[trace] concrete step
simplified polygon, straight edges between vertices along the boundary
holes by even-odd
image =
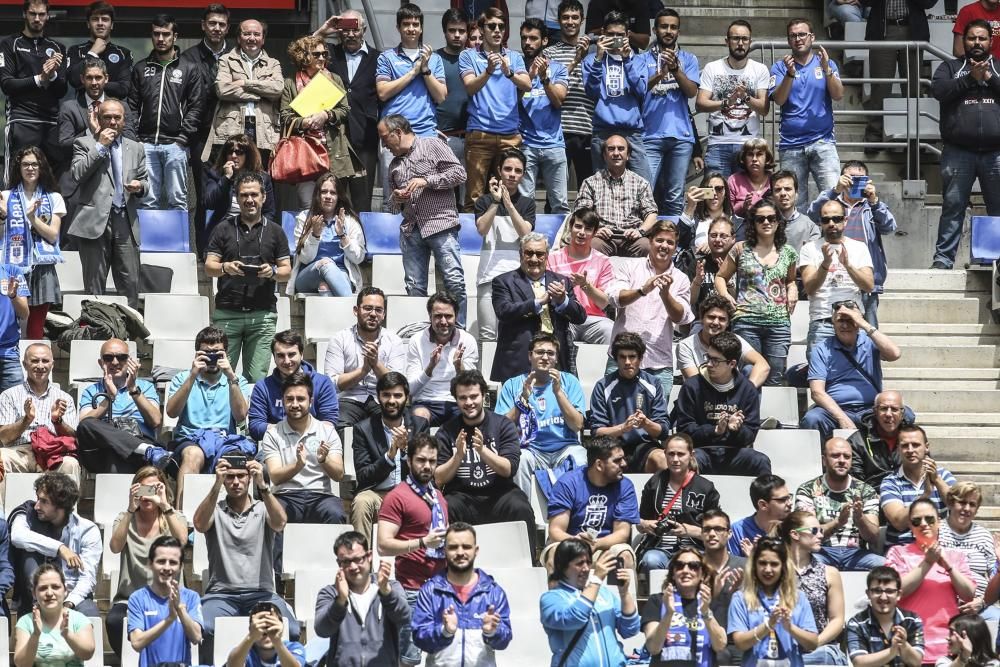
[[[960,296],[948,294],[890,294],[881,296],[879,307],[879,320],[885,322],[915,323],[975,323],[988,321],[989,295]]]
[[[968,462],[981,462],[994,460],[1000,444],[1000,426],[957,426],[925,425],[923,420],[918,414],[918,422],[925,428],[934,456]],[[1000,475],[994,478],[1000,483]]]
[[[996,366],[1000,360],[1000,348],[994,345],[910,345],[908,340],[898,341],[903,356],[897,362],[883,364],[885,369],[892,367],[905,368],[979,368]],[[951,372],[943,373],[943,377],[955,377]]]
[[[931,426],[929,425],[954,427],[971,426],[1000,426],[1000,414],[989,412],[958,412],[918,411],[918,423],[922,426]],[[909,404],[908,395],[904,393],[904,402]],[[1000,474],[1000,464],[998,464],[998,474]]]
[[[900,381],[894,383],[894,387],[899,389],[903,394],[905,403],[919,414],[923,411],[943,411],[950,412],[954,411],[989,412],[1000,412],[1000,390],[994,389],[972,389],[960,390],[929,388],[930,383],[920,382]]]
[[[973,368],[949,369],[944,375],[941,368],[913,368],[901,367],[894,363],[883,365],[883,376],[888,381],[921,381],[939,383],[952,381],[948,378],[958,377],[964,379],[955,381],[995,382],[1000,386],[1000,368]]]
[[[988,294],[991,289],[991,275],[990,271],[968,270],[956,270],[948,271],[925,269],[902,269],[898,270],[890,270],[884,286],[887,294],[915,293],[926,294],[937,294],[943,292],[972,294],[970,293]]]
[[[931,345],[954,344],[969,345],[973,344],[988,345],[1000,344],[1000,326],[991,322],[983,323],[928,323],[884,322],[880,322],[879,329],[895,339],[898,344],[907,345]]]

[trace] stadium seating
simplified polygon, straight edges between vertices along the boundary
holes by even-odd
[[[378,276],[378,285],[387,296],[407,296],[406,286],[405,288],[403,265],[399,255],[377,255],[372,258],[372,276]],[[435,265],[432,257],[428,269],[428,290],[433,292],[436,282]]]
[[[479,551],[476,562],[477,566],[487,569],[494,567],[531,567],[532,561],[527,534],[523,522],[504,522],[478,525],[476,528]]]
[[[749,495],[749,487],[754,478],[747,476],[723,475],[705,475],[706,479],[712,481],[720,495],[721,508],[728,514],[732,523],[744,517],[754,513],[755,509]]]
[[[209,302],[207,297],[201,296],[177,294],[148,294],[146,297],[145,324],[150,333],[148,340],[154,341],[162,339],[181,339],[190,336],[192,330],[196,333],[209,324]]]
[[[385,324],[386,328],[393,332],[397,332],[403,327],[410,324],[429,321],[427,309],[427,297],[419,296],[394,296],[388,298]]]
[[[297,243],[295,236],[296,218],[300,212],[298,211],[281,211],[281,220],[282,228],[288,241],[289,253],[294,257]]]
[[[306,570],[316,566],[314,564],[334,562],[333,545],[338,535],[353,529],[349,524],[300,524],[290,523],[285,526],[283,533],[282,564],[281,576],[285,579],[291,579],[300,570]]]
[[[92,657],[84,662],[84,667],[103,667],[104,663],[104,636],[105,636],[103,619],[100,617],[89,617],[93,627],[93,632],[95,645],[95,649]]]
[[[9,516],[12,510],[26,501],[35,499],[34,484],[36,479],[40,478],[40,473],[7,473],[4,479],[4,484],[5,488],[3,502],[4,516]]]
[[[1000,217],[986,216],[973,216],[971,222],[971,259],[974,264],[989,265],[1000,257]]]
[[[187,210],[172,210],[138,209],[137,213],[140,230],[140,248],[142,252],[153,253],[169,252],[174,253],[186,253],[190,252],[189,237],[189,215]]]
[[[785,479],[790,492],[794,493],[800,484],[822,474],[822,468],[819,431],[797,429],[759,430],[753,449],[767,454],[771,461],[773,473]]]
[[[98,363],[101,347],[105,341],[97,340],[72,340],[70,347],[69,372],[69,382],[71,386],[86,385],[90,384],[97,380],[103,374]],[[134,357],[137,353],[137,347],[135,341],[128,341],[129,353]]]
[[[401,250],[399,244],[399,229],[402,222],[402,215],[376,212],[361,212],[360,219],[366,235],[366,250],[369,257],[380,255],[401,255]]]
[[[82,302],[86,300],[90,300],[107,303],[118,303],[123,305],[127,305],[127,297],[118,295],[98,295],[76,294],[69,293],[63,295],[63,311],[75,319],[80,317],[82,310]]]
[[[354,324],[356,320],[353,310],[357,302],[355,297],[330,297],[308,296],[305,300],[305,318],[304,335],[309,342],[314,343],[321,341],[326,342],[335,333]]]
[[[335,567],[329,568],[322,568],[315,565],[309,568],[297,570],[294,575],[295,589],[294,615],[299,621],[305,624],[307,629],[311,629],[316,613],[316,601],[319,591],[326,586],[334,583],[339,569]],[[332,566],[337,565],[331,554],[326,557]]]
[[[788,425],[797,425],[799,420],[798,399],[797,390],[793,387],[776,387],[766,386],[761,388],[761,400],[759,413],[762,420],[768,417],[773,417],[783,424]]]
[[[128,510],[129,492],[132,482],[133,474],[100,474],[96,476],[94,504],[94,522],[105,530],[110,530],[116,517],[122,512]]]
[[[78,251],[73,251],[61,250],[60,252],[64,261],[55,265],[61,291],[65,294],[68,293],[79,293],[84,291],[84,286],[80,256]]]

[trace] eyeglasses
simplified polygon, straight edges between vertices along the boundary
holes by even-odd
[[[701,571],[702,567],[703,567],[701,561],[675,561],[674,570],[677,571],[688,569],[694,572]]]
[[[311,55],[315,58],[320,59],[318,58],[327,59],[329,55],[327,51],[317,51],[315,52],[311,52]]]
[[[930,515],[925,516],[920,516],[912,517],[910,520],[911,525],[915,527],[922,525],[932,526],[936,524],[938,520],[936,516]]]
[[[535,257],[533,258],[546,258],[548,251],[541,251],[523,250],[522,253],[527,258]]]
[[[40,169],[40,163],[36,162],[21,162],[20,166],[23,169]]]
[[[858,310],[858,304],[853,300],[841,300],[833,303],[831,307],[833,312],[835,312],[841,308],[845,308],[854,310]]]
[[[819,526],[815,526],[811,527],[806,527],[796,528],[794,532],[803,533],[809,533],[814,536],[818,536],[822,530]]]
[[[899,592],[899,588],[872,588],[868,590],[869,594],[875,597],[888,596],[894,596]]]
[[[366,305],[361,307],[362,312],[368,313],[383,314],[385,313],[385,309],[383,307],[379,307]]]
[[[754,223],[759,224],[766,222],[775,223],[779,220],[776,214],[771,215],[754,216]]]
[[[813,36],[813,33],[807,32],[798,32],[796,33],[789,33],[788,38],[794,40],[802,40],[807,38]]]
[[[780,497],[772,497],[771,502],[782,504],[788,503],[791,499],[791,494]]]
[[[727,39],[732,42],[741,43],[745,42],[748,43],[752,40],[750,36],[729,36]]]
[[[726,358],[714,357],[710,355],[706,355],[705,365],[711,366],[717,364],[723,364],[727,362]]]
[[[714,526],[702,526],[702,533],[723,533],[728,532],[729,528],[728,527]]]
[[[486,30],[493,31],[502,31],[506,28],[504,23],[488,23],[484,26]]]
[[[708,235],[710,239],[721,240],[725,240],[731,238],[731,234],[721,233],[712,233]]]
[[[351,565],[360,565],[364,563],[368,558],[368,554],[366,554],[353,558],[337,558],[337,562],[342,568]]]
[[[126,362],[129,358],[130,355],[127,353],[123,353],[119,354],[102,354],[101,356],[102,360],[106,363],[111,363],[115,361],[122,363]]]
[[[821,220],[822,224],[833,223],[839,224],[845,221],[845,216],[841,215],[834,215],[832,216],[821,216]]]
[[[557,352],[554,350],[535,350],[531,353],[537,356],[542,356],[553,357],[557,356]]]
[[[714,187],[714,191],[717,193],[722,193],[726,190],[724,185],[717,185],[715,186]]]

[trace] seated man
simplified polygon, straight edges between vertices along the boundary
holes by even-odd
[[[627,459],[621,442],[611,437],[596,437],[587,446],[587,467],[575,469],[561,476],[553,488],[548,507],[548,535],[550,543],[542,550],[541,560],[548,571],[552,573],[554,555],[558,543],[573,537],[583,540],[592,548],[594,560],[608,550],[623,559],[627,568],[634,570],[636,566],[636,556],[630,544],[632,526],[640,523],[636,491],[631,481],[625,478]]]
[[[148,559],[151,576],[149,584],[133,592],[128,599],[128,638],[133,649],[139,653],[139,667],[152,667],[166,663],[192,664],[191,644],[200,644],[202,637],[202,615],[200,598],[196,592],[180,584],[178,580],[183,568],[183,547],[177,539],[169,534],[155,539],[149,547]]]
[[[888,336],[866,322],[854,299],[832,304],[836,334],[813,347],[810,353],[808,377],[809,385],[815,405],[801,419],[799,428],[819,430],[823,443],[831,437],[835,428],[854,429],[859,425],[862,412],[874,402],[875,397],[882,389],[882,360],[893,362],[901,357],[901,350]]]
[[[442,425],[436,436],[439,442],[438,463],[434,481],[445,493],[451,522],[462,521],[476,525],[512,521],[523,521],[528,535],[531,555],[535,553],[535,518],[527,495],[515,484],[514,477],[519,464],[520,450],[517,429],[509,419],[483,408],[488,386],[478,370],[460,372],[452,381],[452,393],[462,414]]]
[[[415,415],[407,405],[409,401],[409,386],[404,374],[394,371],[389,371],[380,377],[376,385],[379,411],[357,424],[353,430],[353,453],[356,479],[355,494],[351,504],[351,524],[363,535],[371,535],[382,502],[389,492],[408,477],[408,465],[406,459],[408,441],[415,435],[427,433],[430,427],[426,419]]]
[[[248,409],[249,436],[259,443],[269,426],[280,422],[285,416],[282,397],[285,380],[299,371],[309,377],[312,384],[311,414],[321,421],[337,424],[339,415],[338,394],[335,385],[327,375],[315,373],[314,367],[303,359],[304,345],[302,335],[290,329],[275,334],[271,342],[271,350],[276,369],[269,375],[254,385]]]
[[[767,455],[752,448],[760,425],[759,413],[760,393],[743,375],[737,367],[741,352],[741,342],[735,334],[723,331],[712,339],[707,350],[705,369],[699,374],[685,380],[674,404],[671,419],[678,431],[689,435],[695,443],[695,454],[701,474],[728,474],[756,476],[771,473],[771,463]]]
[[[148,380],[138,378],[140,362],[130,354],[127,342],[112,337],[102,345],[98,362],[103,378],[85,389],[80,399],[80,422],[76,429],[79,458],[82,466],[92,473],[133,473],[146,464],[164,468],[171,460],[170,453],[156,444],[156,430],[161,426],[162,414],[156,386]]]
[[[74,512],[79,496],[79,487],[67,474],[56,472],[45,472],[34,483],[36,501],[28,500],[10,511],[10,560],[15,573],[14,603],[18,616],[32,613],[33,598],[32,577],[36,569],[45,562],[61,565],[68,593],[64,605],[87,616],[97,616],[99,612],[94,600],[98,570],[103,550],[102,538],[98,526]]]
[[[411,403],[415,414],[427,420],[433,428],[461,414],[450,392],[450,381],[460,372],[478,368],[478,344],[470,334],[457,326],[458,302],[450,293],[441,291],[429,297],[427,307],[430,324],[428,329],[412,336],[408,344],[406,363],[406,374],[412,394]]]
[[[850,618],[846,625],[847,651],[853,665],[902,665],[906,667],[918,667],[923,663],[924,645],[924,635],[923,622],[918,614],[898,607],[902,586],[900,574],[894,569],[885,565],[872,568],[866,579],[866,592],[870,605]]]
[[[887,549],[891,546],[910,543],[914,541],[909,522],[909,507],[917,498],[927,498],[936,506],[941,517],[945,515],[947,507],[946,500],[949,488],[957,483],[952,473],[937,464],[930,456],[930,447],[924,430],[920,426],[905,423],[898,428],[897,449],[902,463],[898,470],[885,476],[879,489],[881,509],[888,522],[885,543]]]
[[[662,385],[654,376],[641,369],[646,347],[641,337],[635,333],[623,332],[616,336],[611,346],[612,358],[617,362],[617,369],[597,382],[592,393],[588,426],[594,436],[616,439],[628,457],[628,469],[637,472],[653,472],[666,468],[666,458],[660,442],[667,437],[670,425],[667,416],[667,398],[663,392]]]
[[[207,326],[198,333],[195,340],[195,354],[191,369],[182,371],[172,378],[167,392],[166,415],[177,420],[174,436],[174,457],[180,463],[177,479],[177,505],[182,505],[185,475],[212,469],[215,460],[225,452],[234,449],[252,456],[256,448],[240,449],[248,442],[239,436],[237,428],[246,418],[250,388],[245,378],[236,374],[227,357],[228,338],[225,332],[215,326]]]
[[[254,605],[250,612],[248,633],[230,652],[226,661],[226,667],[262,667],[269,666],[292,667],[305,667],[306,662],[305,649],[298,641],[283,641],[284,627],[281,612],[278,606],[271,602],[263,601]]]
[[[525,494],[530,495],[536,469],[554,469],[571,456],[578,467],[586,465],[586,452],[580,445],[580,433],[584,428],[585,398],[579,380],[568,372],[559,370],[556,362],[559,352],[559,343],[552,334],[538,333],[532,338],[529,350],[531,372],[511,378],[505,382],[498,396],[494,412],[505,416],[517,425],[520,433],[521,454],[516,475],[516,483]]]
[[[42,343],[33,343],[26,348],[22,362],[27,380],[0,393],[0,461],[2,461],[3,477],[0,481],[0,498],[5,494],[6,473],[33,473],[51,469],[68,474],[79,486],[80,476],[80,464],[74,455],[60,456],[54,459],[48,468],[40,467],[32,447],[32,439],[36,430],[45,429],[54,436],[74,437],[78,423],[76,407],[73,398],[50,380],[53,363],[51,347]]]
[[[358,291],[357,304],[354,308],[356,323],[334,334],[329,340],[325,358],[325,372],[335,383],[339,399],[340,427],[352,426],[379,414],[379,403],[377,399],[376,384],[385,374],[392,371],[405,372],[407,346],[398,336],[384,327],[386,311],[386,298],[381,289],[369,285]]]
[[[815,515],[822,531],[822,547],[816,555],[819,560],[842,571],[868,570],[885,563],[885,558],[866,548],[877,544],[879,536],[879,514],[878,491],[866,483],[851,476],[852,446],[844,439],[835,437],[825,442],[823,450],[824,474],[799,486],[795,494],[795,510],[805,511]]]
[[[902,395],[898,391],[884,390],[875,397],[873,410],[863,413],[857,431],[848,438],[853,451],[851,471],[852,477],[864,481],[877,490],[885,476],[899,469],[901,462],[897,443],[899,428],[905,423],[910,423],[906,416]]]
[[[728,331],[735,309],[729,300],[717,294],[712,294],[702,300],[699,306],[699,315],[701,327],[679,342],[677,349],[677,365],[685,378],[691,378],[699,374],[706,363],[710,341],[720,333]],[[759,389],[766,380],[770,371],[770,367],[765,358],[740,336],[736,335],[741,347],[737,368],[742,372],[751,366],[748,376],[749,381]]]
[[[274,593],[273,547],[275,534],[282,531],[286,523],[285,512],[273,493],[271,485],[265,483],[262,464],[252,459],[245,461],[245,469],[232,468],[227,460],[222,457],[215,467],[215,482],[195,511],[193,519],[194,529],[204,534],[209,560],[209,575],[203,598],[203,641],[201,647],[201,664],[213,664],[215,618],[222,616],[255,615],[261,603],[272,603],[288,621],[290,638],[298,640],[300,626],[284,601]],[[250,482],[254,485],[261,500],[254,500],[249,493]],[[226,497],[218,498],[224,485]]]
[[[739,556],[748,556],[757,540],[768,533],[774,525],[786,518],[791,511],[792,505],[792,496],[788,489],[784,480],[779,476],[768,473],[758,476],[751,484],[749,490],[750,497],[755,509],[755,513],[740,520],[732,525],[727,548],[731,554]]]

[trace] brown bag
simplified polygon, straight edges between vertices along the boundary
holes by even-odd
[[[273,181],[292,184],[314,180],[330,169],[330,161],[326,146],[322,140],[311,134],[299,135],[289,135],[291,124],[276,146],[271,160],[270,173]]]

